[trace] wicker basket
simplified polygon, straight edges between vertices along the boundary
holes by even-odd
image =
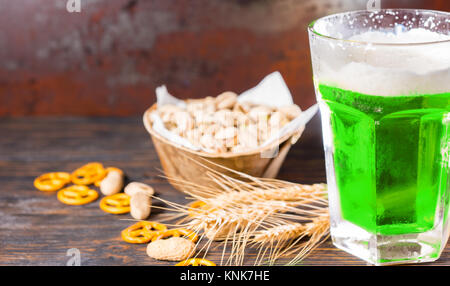
[[[214,154],[200,151],[196,151],[177,145],[163,137],[153,130],[149,118],[149,114],[157,108],[156,103],[144,113],[143,120],[146,129],[150,134],[165,174],[173,187],[182,191],[182,187],[170,178],[185,180],[206,186],[211,185],[211,181],[205,174],[205,170],[198,166],[194,166],[194,163],[189,158],[199,161],[211,168],[232,177],[237,175],[212,164],[208,164],[209,161],[222,166],[257,177],[273,178],[277,176],[279,170],[292,144],[296,142],[302,134],[304,127],[290,134],[286,134],[277,142],[263,148],[259,148],[246,153],[228,153]],[[277,156],[272,158],[265,158],[261,157],[261,153],[275,148],[279,143],[279,150]]]

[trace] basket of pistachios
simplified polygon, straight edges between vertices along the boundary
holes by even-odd
[[[169,181],[175,188],[182,190],[186,183],[194,183],[204,185],[212,181],[207,172],[196,166],[193,161],[201,161],[209,167],[232,177],[236,175],[217,166],[218,165],[257,177],[275,178],[290,148],[300,137],[305,127],[306,122],[315,114],[317,108],[311,108],[304,112],[296,105],[292,103],[292,98],[289,93],[290,101],[281,104],[275,105],[259,100],[265,96],[260,94],[242,96],[230,91],[225,92],[215,97],[207,97],[200,99],[179,100],[168,93],[166,86],[157,88],[157,102],[146,111],[143,118],[144,124],[151,137],[165,174]]]

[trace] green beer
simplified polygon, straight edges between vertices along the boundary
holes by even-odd
[[[376,265],[432,261],[438,259],[448,240],[450,229],[450,173],[449,156],[450,134],[450,13],[434,11],[399,9],[372,11],[356,11],[326,16],[310,24],[309,31],[314,86],[321,113],[323,138],[327,176],[331,237],[335,246]]]
[[[450,110],[450,93],[427,95],[418,95],[380,96],[368,95],[319,84],[319,90],[330,111],[331,126],[333,135],[334,153],[334,165],[343,218],[363,228],[371,233],[389,235],[425,232],[433,228],[438,196],[448,188],[448,153],[442,152],[446,148],[450,138],[449,122],[445,122],[445,116]]]

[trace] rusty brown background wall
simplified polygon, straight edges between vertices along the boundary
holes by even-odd
[[[140,115],[155,100],[154,88],[165,83],[172,94],[185,98],[197,98],[217,94],[226,90],[241,92],[254,85],[270,72],[280,70],[297,102],[303,109],[313,104],[315,100],[311,78],[308,41],[306,27],[311,20],[329,13],[365,8],[367,0],[166,0],[81,0],[82,13],[67,13],[65,0],[0,0],[0,116],[41,115]],[[450,0],[404,0],[394,1],[382,0],[382,7],[427,8],[450,11]]]

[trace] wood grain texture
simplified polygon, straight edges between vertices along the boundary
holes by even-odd
[[[71,171],[89,161],[99,161],[108,166],[115,166],[125,170],[129,180],[141,181],[153,186],[160,197],[176,202],[183,203],[187,202],[183,194],[176,190],[164,179],[160,177],[160,164],[150,139],[142,124],[141,117],[126,118],[34,118],[0,119],[0,265],[65,265],[70,257],[66,256],[67,249],[78,248],[81,253],[81,265],[174,265],[149,258],[145,252],[146,245],[137,245],[129,244],[121,240],[120,231],[132,223],[129,215],[111,215],[100,210],[98,206],[99,200],[84,206],[70,206],[60,203],[56,198],[56,194],[37,191],[33,186],[34,178],[47,171]],[[325,175],[319,116],[316,116],[307,127],[301,138],[291,149],[279,174],[279,178],[295,182],[311,184],[325,181]],[[363,261],[335,248],[329,240],[305,259],[302,265],[366,265]],[[450,247],[447,246],[439,260],[425,265],[450,265]],[[221,249],[214,249],[207,257],[218,263]],[[150,219],[157,220],[165,212],[154,208]],[[251,264],[254,253],[248,253],[247,263]]]
[[[295,102],[305,109],[314,103],[313,88],[307,29],[307,25],[316,18],[336,12],[365,9],[367,1],[339,0],[172,0],[82,0],[82,13],[67,13],[65,5],[68,0],[0,0],[0,116],[39,115],[139,115],[155,101],[154,91],[157,86],[166,84],[170,92],[181,98],[198,98],[217,95],[226,90],[232,90],[239,93],[255,85],[266,75],[277,70],[281,72],[294,97]],[[450,11],[450,0],[382,0],[382,7],[425,8]]]

